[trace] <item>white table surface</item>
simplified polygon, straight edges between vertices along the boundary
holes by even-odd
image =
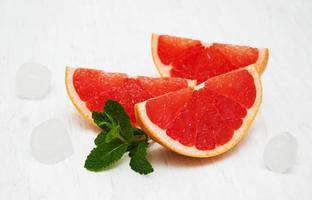
[[[312,0],[300,0],[223,1],[215,0],[211,1],[161,0],[153,1],[143,0],[139,1],[69,0],[0,0],[0,195],[0,200],[21,199],[75,199],[79,200],[106,199],[232,199],[281,199],[312,200],[312,194],[312,60]],[[227,43],[247,44],[258,47],[268,47],[270,51],[270,60],[266,71],[263,75],[264,99],[261,109],[248,135],[237,148],[222,156],[210,159],[192,159],[176,155],[155,144],[151,148],[149,153],[155,172],[147,176],[142,176],[131,171],[128,165],[128,158],[123,159],[117,167],[101,173],[91,173],[83,168],[84,160],[93,146],[96,131],[76,111],[65,93],[64,78],[64,65],[97,67],[104,70],[156,76],[158,75],[153,65],[150,49],[150,37],[152,32],[164,33]],[[74,155],[57,165],[45,165],[38,162],[31,156],[29,141],[32,128],[49,118],[58,118],[66,123],[74,149]],[[14,87],[14,76],[19,66],[26,62],[37,62],[48,66],[54,75],[51,91],[44,99],[31,101],[16,98]],[[299,145],[299,154],[295,165],[287,174],[279,174],[268,171],[263,165],[262,158],[263,148],[268,139],[281,131],[289,131],[297,138]]]

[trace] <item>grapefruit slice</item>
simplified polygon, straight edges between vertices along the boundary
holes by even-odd
[[[209,157],[218,155],[227,151],[236,145],[246,134],[255,117],[260,105],[262,96],[262,89],[259,75],[253,64],[244,68],[238,69],[212,78],[198,85],[194,88],[186,88],[173,92],[168,93],[148,100],[135,105],[135,111],[137,122],[149,136],[162,145],[172,150],[176,153],[192,157]]]
[[[152,34],[152,54],[154,62],[161,76],[166,77],[180,77],[195,80],[200,83],[210,78],[236,69],[245,67],[251,64],[255,64],[256,68],[261,75],[265,69],[268,59],[268,48],[254,48],[246,46],[233,45],[229,44],[213,43],[208,44],[197,40],[183,38],[165,35]]]
[[[148,99],[157,96],[184,88],[196,86],[196,81],[193,81],[180,78],[154,78],[141,76],[135,77],[130,77],[122,73],[107,73],[101,70],[82,68],[74,68],[66,67],[66,71],[65,80],[67,92],[72,102],[78,111],[88,120],[92,122],[92,111],[102,111],[105,104],[106,100],[111,99],[115,100],[122,104],[129,115],[133,124],[136,125],[136,122],[134,114],[134,104]]]

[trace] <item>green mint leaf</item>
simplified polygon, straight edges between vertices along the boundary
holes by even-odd
[[[107,136],[107,131],[103,131],[105,130],[101,131],[94,141],[94,142],[96,146],[100,145],[100,144],[105,142],[106,134]]]
[[[110,125],[109,120],[107,116],[101,112],[98,112],[94,111],[93,113],[92,111],[92,116],[93,120],[96,125],[104,130],[104,129],[111,128]]]
[[[124,109],[118,102],[111,100],[107,100],[104,108],[105,112],[106,113],[114,119],[120,127],[120,135],[126,140],[130,142],[132,140],[133,136],[133,128],[130,119],[128,115]]]
[[[106,135],[105,138],[105,143],[108,143],[115,139],[121,139],[119,140],[123,141],[123,139],[120,135],[119,133],[120,129],[120,127],[119,126],[116,126],[112,127]]]
[[[109,143],[102,143],[91,151],[91,152],[88,156],[85,162],[85,168],[91,171],[95,171],[95,172],[103,170],[108,167],[115,163],[122,158],[123,155],[126,151],[128,147],[128,144],[126,144],[118,140],[114,140]]]
[[[132,155],[135,151],[132,150],[135,148],[137,148],[138,144],[136,143],[134,144],[129,144],[129,145],[127,149],[128,153],[129,151],[129,156],[132,157]]]
[[[146,157],[147,153],[148,142],[146,141],[142,141],[134,148],[130,151],[129,156],[131,157],[130,164],[131,169],[141,174],[148,174],[154,171],[150,163],[147,159]]]

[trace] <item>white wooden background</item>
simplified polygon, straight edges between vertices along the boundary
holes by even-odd
[[[209,0],[195,1],[178,0],[172,1],[165,0],[149,1],[117,0],[111,1],[95,0],[0,0],[0,200],[33,199],[75,199],[79,200],[108,199],[232,199],[265,199],[284,200],[289,199],[312,200],[312,195],[312,60],[312,1],[308,0],[252,0],[231,1]],[[210,159],[192,159],[176,155],[154,144],[149,155],[156,172],[148,176],[141,176],[131,171],[126,157],[115,169],[100,173],[91,173],[83,168],[84,160],[93,146],[96,130],[83,120],[74,109],[65,93],[64,80],[64,65],[97,67],[109,71],[119,71],[133,74],[158,75],[153,66],[150,49],[150,36],[152,32],[178,35],[201,39],[205,41],[216,41],[228,43],[248,44],[252,46],[270,48],[270,60],[266,71],[263,76],[264,100],[261,109],[248,135],[237,148],[223,156]],[[66,123],[74,148],[74,155],[63,162],[53,165],[44,165],[33,159],[30,153],[29,141],[32,128],[41,122],[51,118],[58,118]],[[53,74],[53,83],[50,94],[43,99],[33,101],[17,99],[14,90],[14,76],[19,66],[25,62],[37,62],[48,66]],[[297,138],[299,145],[299,155],[295,166],[287,174],[276,174],[265,169],[262,162],[263,148],[268,139],[281,131],[289,131]]]

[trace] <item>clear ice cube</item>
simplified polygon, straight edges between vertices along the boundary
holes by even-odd
[[[297,153],[297,150],[298,146],[297,141],[290,133],[286,132],[282,132],[270,139],[266,145],[265,148],[263,156],[265,166],[270,170],[275,172],[282,173],[286,172],[288,169],[292,167],[295,162]]]
[[[49,69],[45,66],[40,64],[34,63],[24,63],[18,70],[16,74],[15,86],[16,88],[16,93],[18,97],[30,99],[35,99],[44,97],[49,91],[51,82],[51,73]]]
[[[71,141],[69,135],[65,126],[63,122],[59,120],[55,119],[51,119],[42,123],[33,129],[30,142],[31,148],[31,153],[35,159],[42,163],[49,164],[54,164],[62,161],[69,157],[73,154],[73,149]]]

